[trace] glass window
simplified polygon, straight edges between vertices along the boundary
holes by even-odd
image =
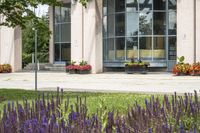
[[[115,0],[115,11],[118,12],[124,12],[125,10],[125,0]]]
[[[169,49],[168,54],[169,61],[170,60],[176,60],[177,56],[176,50],[177,51],[176,47],[177,47],[176,43],[177,43],[176,37],[169,37],[168,44],[169,42],[168,47],[168,51]]]
[[[139,18],[139,33],[142,35],[151,35],[152,33],[152,12],[141,12]]]
[[[177,0],[168,0],[168,6],[169,10],[176,10]]]
[[[107,16],[104,16],[103,19],[103,33],[104,37],[107,37]]]
[[[61,60],[64,61],[70,61],[71,59],[71,44],[69,43],[63,43],[65,44],[61,44]]]
[[[153,6],[154,10],[165,10],[166,8],[166,0],[153,0]]]
[[[177,22],[176,18],[177,20],[176,16],[176,12],[174,11],[170,11],[169,14],[169,24],[168,29],[169,27],[168,31],[169,33],[167,34],[172,35],[176,35],[176,28],[177,30],[176,25],[177,27],[176,20]]]
[[[138,11],[138,0],[126,0],[126,11],[129,12],[133,12]]]
[[[125,36],[125,14],[123,13],[121,14],[116,14],[115,17],[116,18],[115,23],[115,35],[118,36]]]
[[[54,36],[55,43],[56,42],[60,42],[60,40],[61,34],[59,33],[61,33],[60,30],[61,29],[60,24],[56,24],[54,28],[55,28],[54,33],[55,31]]]
[[[140,59],[145,60],[146,59],[147,60],[151,60],[152,58],[152,38],[150,37],[140,37],[139,40],[139,44],[140,52],[139,50],[140,55]]]
[[[127,27],[126,28],[127,34],[125,35],[130,36],[138,35],[138,27],[139,29],[138,25],[139,21],[138,23],[139,19],[138,21],[139,17],[138,19],[138,13],[127,13]]]
[[[115,11],[115,0],[108,0],[108,14],[113,14]]]
[[[103,15],[106,15],[107,13],[107,0],[103,0]]]
[[[154,60],[162,60],[166,59],[166,44],[165,46],[166,42],[165,44],[166,40],[165,37],[154,37],[154,41],[153,52],[153,56]]]
[[[136,60],[138,57],[138,37],[129,37],[129,39],[128,37],[126,41],[127,53],[127,59],[135,58]]]
[[[60,44],[55,44],[55,50],[54,48],[55,53],[54,51],[54,57],[55,59],[53,60],[58,61],[60,61]]]
[[[108,28],[107,26],[108,30],[108,37],[113,37],[115,35],[114,32],[114,25],[115,19],[115,15],[109,15],[107,16],[108,20]]]
[[[114,60],[115,56],[114,47],[114,40],[115,39],[112,38],[108,39],[107,48],[107,59],[110,60]]]
[[[125,58],[125,38],[116,38],[116,43],[115,41],[116,45],[116,60],[124,60]]]
[[[139,5],[140,11],[146,12],[152,10],[152,0],[139,0]]]
[[[71,12],[70,5],[68,4],[66,4],[66,7],[61,7],[61,22],[71,22]]]
[[[60,7],[55,7],[54,10],[55,23],[57,23],[61,22],[60,17],[61,17],[60,14]]]
[[[65,24],[61,24],[61,42],[71,42],[71,24],[69,23]]]
[[[153,19],[154,17],[154,25],[153,26],[154,30],[154,34],[157,35],[165,35],[166,27],[166,20],[165,22],[166,18],[166,15],[165,17],[166,13],[160,12],[154,12]]]

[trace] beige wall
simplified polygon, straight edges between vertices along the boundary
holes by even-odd
[[[54,63],[54,41],[53,34],[54,36],[53,23],[53,7],[49,7],[49,28],[52,34],[51,34],[49,46],[49,61],[50,63]]]
[[[192,63],[194,60],[194,26],[193,8],[193,1],[191,0],[178,0],[177,3],[177,55],[178,57],[183,56],[185,56],[185,62]]]
[[[194,1],[192,0],[178,0],[177,3],[177,55],[178,57],[183,56],[185,56],[185,62],[192,63],[194,62]],[[197,31],[196,56],[196,61],[200,61],[200,24],[199,26],[200,20],[200,0],[196,0],[197,2],[197,12],[196,10],[197,17],[196,15],[197,21],[197,25],[196,29]]]
[[[13,72],[18,71],[22,69],[22,48],[21,44],[22,44],[21,36],[21,32],[20,28],[16,28],[14,29],[2,26],[0,28],[0,64],[10,64],[12,66],[13,70]]]
[[[197,8],[196,6],[197,10],[196,12],[197,14],[197,20],[196,25],[197,23],[196,27],[197,25],[196,29],[197,33],[197,45],[196,50],[197,48],[196,52],[197,52],[196,58],[197,57],[196,59],[199,63],[200,61],[200,0],[197,0]]]
[[[79,61],[84,60],[88,61],[88,63],[92,65],[92,73],[99,73],[103,71],[103,61],[102,52],[103,54],[102,47],[103,47],[102,40],[102,2],[100,1],[94,0],[89,3],[87,9],[83,8],[81,4],[80,3],[72,4],[71,26],[71,44],[72,56],[72,60]]]

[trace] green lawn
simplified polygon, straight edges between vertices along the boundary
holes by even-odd
[[[145,99],[149,99],[152,96],[150,95],[127,93],[99,93],[79,92],[64,92],[64,99],[67,99],[68,95],[70,98],[70,104],[72,104],[76,101],[77,97],[86,97],[89,114],[96,112],[97,108],[99,108],[103,106],[107,108],[109,110],[117,110],[122,113],[126,111],[128,107],[129,106],[133,105],[137,101],[140,105],[144,105],[144,101]],[[4,105],[9,101],[23,101],[23,99],[33,100],[38,97],[38,92],[25,90],[17,89],[0,89],[0,110],[2,111]],[[46,91],[45,94],[49,93],[51,96],[51,94],[55,96],[56,96],[56,92],[50,91]]]

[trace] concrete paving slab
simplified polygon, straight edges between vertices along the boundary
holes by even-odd
[[[54,72],[38,72],[38,90],[56,90],[56,87],[60,87],[67,91],[81,91],[104,92],[123,92],[146,93],[174,93],[175,91],[178,93],[186,93],[184,92],[193,93],[195,90],[200,91],[200,77],[194,76],[174,76],[170,73],[158,72],[151,72],[145,75],[141,74],[128,74],[121,72],[112,72],[99,74],[95,74],[81,75],[77,74],[71,75],[66,73]],[[19,72],[21,73],[0,74],[0,88],[12,88],[17,89],[17,88],[30,90],[34,90],[34,72]]]

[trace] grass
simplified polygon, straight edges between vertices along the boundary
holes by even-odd
[[[97,108],[101,108],[102,106],[106,107],[110,111],[114,109],[114,110],[118,110],[119,112],[124,113],[127,109],[129,105],[133,105],[137,101],[138,104],[143,105],[144,105],[144,101],[145,99],[149,99],[151,95],[138,94],[130,93],[100,93],[80,92],[64,92],[64,99],[66,99],[69,95],[70,99],[70,104],[73,104],[76,100],[77,96],[80,97],[86,97],[87,99],[88,113],[91,114],[97,111]],[[4,105],[9,101],[23,101],[24,97],[25,98],[29,100],[33,100],[38,97],[38,92],[28,90],[14,89],[0,89],[0,111],[2,111]],[[57,92],[53,91],[44,91],[45,94],[49,93],[55,96]]]

